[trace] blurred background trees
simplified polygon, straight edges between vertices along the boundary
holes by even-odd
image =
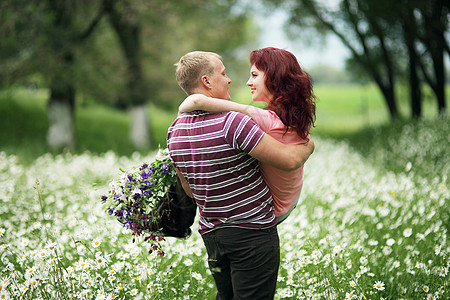
[[[75,140],[73,120],[76,99],[82,97],[110,104],[120,109],[130,110],[132,123],[130,135],[134,145],[139,148],[149,146],[150,139],[144,104],[154,101],[159,105],[172,108],[184,95],[174,79],[174,63],[186,52],[198,49],[219,52],[225,57],[230,56],[242,45],[254,40],[248,33],[247,18],[242,11],[233,11],[234,1],[215,1],[189,0],[185,1],[103,0],[88,1],[66,0],[26,1],[4,0],[0,5],[1,14],[0,31],[2,38],[0,46],[0,87],[4,88],[12,85],[35,84],[50,90],[48,106],[49,126],[47,141],[51,148],[73,147]]]
[[[422,112],[421,108],[422,98],[422,83],[428,84],[434,92],[439,113],[444,115],[446,111],[445,92],[445,69],[444,59],[450,55],[448,39],[449,31],[449,12],[450,2],[443,0],[402,0],[398,1],[380,0],[341,0],[337,1],[317,0],[295,0],[291,1],[265,0],[269,5],[282,6],[289,12],[290,16],[289,22],[292,27],[306,31],[313,29],[314,34],[326,34],[330,33],[336,35],[350,51],[351,55],[347,62],[348,70],[359,76],[363,74],[376,83],[383,95],[391,116],[394,119],[399,117],[395,91],[397,82],[403,79],[408,82],[410,94],[410,104],[413,117],[419,118]]]
[[[194,50],[214,51],[222,55],[234,82],[245,82],[248,72],[248,53],[257,47],[260,31],[255,22],[255,2],[240,0],[207,1],[203,0],[169,1],[157,0],[2,0],[0,6],[0,90],[28,85],[48,90],[48,123],[47,142],[50,148],[57,149],[75,146],[74,112],[79,102],[86,103],[95,102],[130,112],[130,138],[136,148],[148,148],[152,139],[146,107],[150,103],[165,109],[174,109],[185,95],[177,85],[174,76],[174,63],[186,52]],[[447,111],[445,89],[447,71],[445,65],[449,57],[449,3],[443,0],[395,0],[289,0],[264,0],[257,3],[269,10],[274,8],[282,9],[290,16],[286,27],[294,38],[332,34],[338,37],[351,54],[346,63],[347,75],[337,74],[326,66],[310,71],[317,73],[316,82],[327,81],[345,77],[374,82],[381,92],[392,120],[400,117],[396,90],[399,85],[408,86],[411,117],[421,118],[424,88],[431,88],[438,112],[443,116]]]

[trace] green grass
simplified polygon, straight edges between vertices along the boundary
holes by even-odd
[[[343,299],[351,293],[358,299],[448,299],[450,295],[448,276],[449,261],[450,197],[448,175],[450,171],[449,146],[450,118],[428,119],[421,121],[388,123],[383,103],[371,88],[317,86],[318,104],[318,121],[313,133],[317,148],[305,166],[305,178],[301,201],[288,220],[279,226],[281,261],[277,286],[277,299]],[[46,155],[45,137],[47,126],[45,91],[18,90],[0,94],[0,175],[2,185],[0,192],[0,297],[19,299],[94,299],[105,295],[109,299],[129,299],[137,295],[145,299],[213,299],[215,295],[214,283],[206,265],[207,258],[203,243],[194,224],[192,236],[185,240],[168,239],[164,243],[166,254],[163,258],[148,254],[149,245],[139,240],[133,244],[131,235],[112,217],[105,213],[99,199],[109,189],[108,183],[120,175],[119,168],[127,169],[153,159],[153,154],[144,149],[143,155],[131,154],[136,151],[128,140],[129,118],[127,113],[95,104],[81,104],[76,109],[77,147],[69,153]],[[154,145],[165,145],[165,131],[176,115],[176,111],[167,112],[151,104],[148,109],[152,129]],[[364,116],[360,97],[367,91],[369,122]],[[376,287],[379,281],[385,289]]]
[[[84,102],[77,104],[75,112],[76,146],[70,152],[79,153],[86,151],[99,154],[111,150],[120,155],[128,156],[137,151],[144,154],[155,149],[159,146],[166,147],[166,130],[177,116],[176,108],[169,112],[152,103],[148,106],[151,140],[151,148],[138,150],[132,145],[129,137],[130,125],[130,118],[128,113],[98,103]],[[341,139],[349,136],[360,137],[356,133],[381,126],[389,126],[389,116],[382,97],[377,88],[372,85],[365,86],[347,85],[340,86],[328,85],[319,85],[314,88],[317,98],[316,127],[311,130],[312,136],[320,136]],[[46,110],[48,97],[47,90],[36,90],[17,89],[0,92],[0,129],[0,150],[10,154],[15,154],[20,160],[30,162],[47,152],[58,153],[47,148],[46,143],[46,135],[49,124]],[[241,103],[251,104],[251,96],[247,88],[242,88],[231,98]],[[429,120],[436,117],[435,102],[427,100],[424,104],[424,114]],[[400,105],[403,115],[407,115],[406,104],[404,100]],[[261,102],[252,104],[261,106]]]
[[[365,149],[362,143],[351,143],[316,137],[317,148],[305,166],[305,179],[300,203],[285,222],[279,226],[281,260],[275,299],[344,299],[351,294],[358,299],[448,299],[450,295],[448,275],[450,249],[447,236],[450,229],[450,210],[448,136],[450,123],[448,119],[424,121],[378,128],[362,140],[374,140]],[[104,211],[99,198],[110,189],[108,183],[121,175],[119,168],[127,169],[152,159],[154,155],[119,157],[111,152],[103,155],[64,153],[60,155],[43,155],[26,167],[14,157],[0,152],[0,177],[3,185],[0,191],[0,288],[0,298],[25,299],[97,299],[131,299],[136,296],[146,299],[214,299],[215,287],[207,265],[207,255],[195,223],[192,236],[185,240],[168,239],[161,243],[166,254],[163,258],[149,252],[150,245],[139,238],[133,243],[131,233]]]
[[[340,136],[357,131],[366,127],[383,124],[390,120],[382,98],[375,86],[317,86],[315,90],[317,99],[316,108],[316,127],[311,130],[312,134],[331,136]]]
[[[129,137],[130,125],[129,114],[125,111],[116,110],[110,107],[95,103],[85,103],[77,106],[75,114],[76,146],[70,152],[79,153],[87,151],[99,154],[111,150],[120,155],[128,156],[137,151],[143,153],[156,149],[160,145],[165,147],[167,129],[176,116],[176,111],[166,111],[153,104],[148,105],[148,111],[152,148],[137,150],[132,144]],[[21,89],[0,93],[0,115],[4,116],[0,120],[0,151],[18,156],[22,161],[31,162],[36,158],[48,152],[57,154],[61,151],[51,151],[46,145],[46,135],[49,124],[46,110],[48,96],[45,90],[27,90]]]

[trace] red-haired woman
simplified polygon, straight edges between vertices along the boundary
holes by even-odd
[[[179,108],[180,113],[196,110],[202,110],[211,112],[238,111],[248,115],[267,133],[279,141],[286,144],[301,144],[309,141],[309,131],[315,120],[315,96],[313,92],[313,86],[311,77],[303,71],[294,55],[288,51],[271,47],[255,50],[250,53],[250,61],[251,65],[250,78],[247,83],[251,90],[253,101],[262,101],[267,103],[267,108],[261,109],[253,106],[240,104],[226,100],[218,99],[199,94],[194,94],[187,97]],[[263,177],[273,196],[275,213],[279,223],[286,219],[296,206],[298,202],[303,184],[303,166],[296,170],[291,172],[282,171],[264,163],[260,163],[260,167]]]

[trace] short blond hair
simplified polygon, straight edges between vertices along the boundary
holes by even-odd
[[[198,87],[200,82],[200,78],[204,75],[212,76],[215,66],[211,59],[212,57],[216,57],[222,60],[221,56],[213,52],[194,51],[188,53],[181,57],[179,61],[175,64],[176,68],[176,79],[180,87],[189,95],[194,88]]]

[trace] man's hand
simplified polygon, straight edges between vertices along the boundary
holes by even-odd
[[[281,170],[288,171],[292,171],[297,169],[302,166],[313,152],[315,148],[314,142],[310,140],[305,144],[294,145],[290,144],[283,144],[267,134],[265,134],[250,154],[259,161],[273,166]]]

